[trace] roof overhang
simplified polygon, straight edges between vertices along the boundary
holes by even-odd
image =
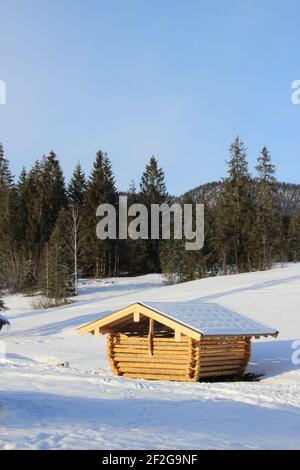
[[[82,335],[88,333],[98,336],[100,334],[105,334],[110,332],[111,328],[115,327],[119,324],[124,323],[128,317],[128,321],[139,322],[141,314],[160,323],[174,330],[175,334],[179,341],[182,333],[198,341],[203,336],[222,336],[226,337],[235,336],[253,337],[257,338],[270,336],[273,337],[277,337],[278,331],[272,329],[268,330],[254,331],[250,332],[246,330],[239,332],[232,333],[226,332],[220,332],[212,334],[209,334],[184,323],[176,318],[164,313],[164,312],[146,304],[139,302],[109,313],[96,320],[77,329],[77,334]]]

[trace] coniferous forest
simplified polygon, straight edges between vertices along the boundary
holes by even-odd
[[[86,176],[79,162],[67,184],[59,159],[53,151],[35,162],[31,169],[23,169],[17,181],[13,176],[2,145],[0,143],[0,291],[21,292],[29,295],[40,293],[45,301],[45,306],[62,304],[67,297],[77,294],[77,282],[79,277],[100,277],[123,275],[135,275],[162,271],[167,283],[184,282],[203,277],[270,269],[273,262],[300,261],[300,209],[285,210],[279,185],[269,150],[265,147],[258,153],[255,174],[251,174],[248,167],[246,148],[238,136],[230,146],[227,164],[227,173],[211,196],[211,185],[207,186],[196,199],[191,191],[180,197],[169,196],[166,185],[164,172],[153,155],[150,159],[137,186],[133,181],[127,191],[128,204],[143,203],[150,209],[151,204],[179,202],[190,203],[203,202],[205,207],[205,244],[201,251],[185,251],[185,240],[130,240],[99,240],[96,236],[96,210],[100,203],[111,203],[118,210],[119,192],[116,185],[111,162],[107,154],[101,151],[97,152],[91,173]],[[151,219],[147,228],[151,233]]]

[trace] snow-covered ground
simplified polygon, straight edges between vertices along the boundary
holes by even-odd
[[[294,340],[300,340],[300,264],[293,264],[270,271],[206,279],[164,288],[160,275],[151,275],[133,278],[118,278],[99,282],[86,281],[81,283],[80,294],[71,305],[40,311],[32,309],[32,299],[18,295],[5,297],[5,302],[9,309],[5,314],[11,322],[10,328],[4,327],[0,334],[0,349],[6,348],[6,362],[0,360],[0,448],[77,449],[161,449],[165,448],[190,449],[279,449],[300,448],[300,365],[293,364],[291,356],[300,357],[292,347]],[[107,363],[105,337],[95,338],[89,335],[81,337],[76,334],[76,328],[97,318],[100,312],[141,300],[192,300],[217,303],[276,328],[281,332],[277,339],[255,341],[248,372],[266,374],[260,382],[177,383],[127,379],[113,376]],[[70,368],[62,368],[57,365],[65,361],[69,362]]]

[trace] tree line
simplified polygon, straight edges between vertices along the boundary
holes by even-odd
[[[205,243],[203,249],[198,252],[185,252],[182,241],[169,240],[163,243],[161,255],[162,267],[169,283],[188,281],[212,275],[239,273],[270,269],[273,262],[300,261],[300,211],[291,214],[283,212],[281,203],[278,183],[276,179],[276,170],[267,147],[263,148],[258,157],[254,177],[249,171],[246,148],[240,138],[236,137],[230,148],[230,157],[227,163],[227,175],[222,181],[213,201],[203,192],[201,199],[205,206]],[[181,202],[194,202],[188,192]],[[208,186],[208,194],[212,189]]]
[[[300,213],[286,214],[280,210],[280,201],[276,183],[275,170],[269,151],[265,146],[259,155],[254,178],[249,172],[245,146],[238,136],[231,145],[227,176],[223,180],[216,199],[213,204],[203,195],[203,202],[205,206],[205,244],[202,251],[185,251],[185,240],[150,240],[151,222],[149,209],[149,240],[99,240],[96,236],[96,208],[103,203],[111,203],[118,210],[119,194],[116,185],[111,162],[106,153],[98,151],[90,174],[87,178],[80,164],[76,165],[70,181],[66,184],[61,164],[53,151],[35,162],[30,170],[23,169],[17,181],[13,177],[2,145],[0,145],[0,289],[28,294],[41,293],[44,299],[49,299],[49,305],[62,303],[66,297],[77,294],[78,277],[91,277],[98,278],[123,274],[134,275],[155,272],[163,272],[168,283],[181,282],[214,275],[269,269],[274,261],[300,261]],[[144,169],[138,189],[133,181],[127,191],[128,204],[141,203],[150,208],[151,204],[173,203],[176,199],[168,194],[163,170],[153,155]],[[195,204],[194,200],[186,195],[180,202]]]

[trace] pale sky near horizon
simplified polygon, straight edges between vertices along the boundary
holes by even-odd
[[[198,185],[225,176],[229,145],[238,133],[246,145],[252,171],[261,147],[267,145],[271,151],[279,180],[300,183],[300,107],[291,103],[291,82],[300,78],[299,46],[300,42],[300,0],[214,0],[210,1],[188,0],[0,0],[0,80],[6,81],[7,103],[0,106],[0,140],[3,144],[14,174],[18,175],[23,166],[30,167],[34,160],[53,149],[59,156],[68,179],[78,159],[89,174],[97,149],[106,150],[112,162],[119,190],[126,190],[132,178],[138,183],[146,162],[153,153],[164,168],[169,192],[179,194]]]

